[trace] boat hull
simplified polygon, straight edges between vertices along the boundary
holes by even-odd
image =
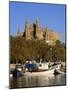
[[[24,75],[29,76],[34,76],[45,75],[49,75],[54,74],[54,69],[50,69],[50,70],[41,71],[37,72],[25,72]]]

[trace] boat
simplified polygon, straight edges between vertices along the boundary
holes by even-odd
[[[54,63],[49,67],[48,68],[48,63],[39,63],[41,64],[35,63],[30,63],[32,62],[25,64],[26,71],[25,71],[24,75],[30,76],[33,75],[50,75],[48,74],[52,75],[50,74],[56,74],[55,71],[55,69],[57,73],[57,70],[60,70],[61,64],[59,63]],[[59,73],[60,73],[60,72],[59,71]]]
[[[46,70],[42,71],[44,70],[32,72],[25,72],[24,75],[27,76],[36,76],[45,75],[49,75],[54,74],[54,69],[49,69],[51,70]]]
[[[61,66],[61,63],[55,63],[55,62],[50,66],[51,70],[53,68],[57,70],[60,70]]]
[[[23,76],[22,68],[20,64],[16,64],[18,65],[15,65],[14,69],[13,66],[10,70],[10,78],[14,77],[15,78]]]
[[[37,75],[35,76],[39,75],[37,76],[42,75],[53,75],[65,73],[60,71],[61,65],[61,63],[54,63],[49,66],[49,65],[48,61],[47,63],[38,63],[34,61],[35,62],[30,62],[32,61],[28,62],[27,62],[23,65],[24,69],[23,70],[22,65],[18,64],[17,66],[16,64],[16,68],[14,70],[10,71],[10,77],[15,77],[24,76],[22,75],[27,76],[32,76],[35,75],[33,76]]]
[[[54,75],[61,74],[65,74],[65,73],[59,70],[55,69],[54,71]]]

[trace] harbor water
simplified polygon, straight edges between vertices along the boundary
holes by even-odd
[[[24,76],[16,78],[10,78],[10,88],[25,88],[36,87],[40,87],[53,86],[61,86],[66,85],[66,75],[65,74],[61,74],[55,75],[51,74],[53,75],[46,75],[32,76]]]

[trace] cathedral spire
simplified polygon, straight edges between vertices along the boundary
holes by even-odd
[[[26,17],[26,27],[29,25],[28,21],[28,17]]]
[[[37,16],[36,21],[36,29],[35,33],[36,33],[35,37],[38,38],[39,36],[40,28],[39,24],[39,20]]]
[[[36,28],[38,31],[40,26],[39,25],[39,18],[37,16],[36,21]]]
[[[30,29],[29,28],[28,17],[26,17],[25,28],[26,31]]]
[[[39,30],[39,26],[40,28],[39,23],[39,18],[37,16],[36,21],[36,30]]]
[[[46,31],[48,31],[48,27],[46,25]]]
[[[36,25],[39,25],[39,18],[37,16],[36,21]]]
[[[18,29],[17,34],[20,34],[20,26],[18,24]]]

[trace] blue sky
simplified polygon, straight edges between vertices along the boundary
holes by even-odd
[[[20,31],[23,32],[25,27],[25,21],[26,17],[28,17],[29,23],[36,22],[36,17],[40,18],[39,19],[40,27],[47,27],[54,30],[55,31],[60,33],[61,35],[61,39],[64,43],[65,41],[65,5],[61,4],[63,5],[55,4],[47,4],[33,3],[18,2],[12,2],[12,0],[9,4],[10,16],[9,14],[10,20],[10,34],[12,35],[16,35],[18,28],[19,25],[20,27]]]

